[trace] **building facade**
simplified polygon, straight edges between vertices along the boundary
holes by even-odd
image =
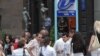
[[[13,35],[21,35],[21,34],[23,31],[22,23],[23,15],[22,17],[23,5],[23,0],[0,0],[0,12],[1,18],[0,16],[1,20],[0,22],[1,24],[1,31],[9,33]]]
[[[54,10],[54,0],[29,0],[29,12],[31,19],[31,24],[29,30],[32,34],[35,33],[39,32],[39,31],[41,28],[42,21],[43,21],[41,9],[42,5],[41,7],[42,2],[44,5],[44,7],[48,8],[48,12],[47,10],[48,15],[52,20],[52,25],[54,22],[53,23],[54,16],[54,12],[53,14]]]
[[[40,11],[41,7],[41,3],[44,3],[44,7],[47,7],[48,9],[47,13],[48,12],[50,17],[52,20],[52,26],[54,22],[54,15],[55,17],[54,12],[54,0],[23,0],[25,1],[21,0],[9,0],[11,1],[0,0],[0,13],[1,17],[0,15],[1,21],[1,25],[2,31],[9,32],[12,34],[16,34],[18,35],[25,30],[23,30],[23,26],[22,22],[23,18],[22,12],[23,10],[23,6],[26,7],[27,7],[27,11],[29,12],[31,19],[32,20],[28,20],[31,22],[31,25],[29,25],[29,28],[28,28],[31,33],[36,33],[40,30],[41,26],[42,23],[40,22],[42,21],[41,10]],[[78,0],[79,8],[79,31],[83,33],[83,34],[87,36],[89,33],[90,32],[93,30],[93,26],[94,20],[100,20],[99,18],[100,16],[99,17],[100,12],[99,14],[100,10],[99,3],[100,2],[99,0],[93,1],[95,0],[88,1],[90,0],[83,0],[85,1],[86,9],[87,10],[82,10],[81,8],[82,0]],[[19,28],[19,32],[18,30]],[[15,33],[16,32],[18,33]]]
[[[78,19],[79,23],[79,31],[83,33],[83,34],[87,36],[89,32],[91,32],[93,30],[94,16],[94,0],[90,1],[87,1],[85,0],[85,4],[86,10],[82,10],[82,5],[81,7],[82,1],[83,0],[78,0],[78,5],[79,3],[78,9],[79,7],[78,11],[79,10],[78,14],[79,13],[78,17],[79,15],[79,21]],[[32,25],[32,28],[36,27],[38,30],[39,28],[38,27],[40,27],[41,22],[40,24],[41,20],[41,14],[40,10],[41,6],[40,8],[40,3],[42,2],[47,5],[45,7],[49,8],[48,12],[50,17],[52,18],[52,22],[54,22],[54,1],[52,0],[35,0],[37,1],[33,0],[35,1],[31,0],[29,1],[31,1],[30,4],[30,13],[32,20],[32,21],[35,23],[31,23],[35,25]],[[37,32],[39,31],[35,31],[33,30],[31,31]],[[34,21],[35,21],[36,22],[34,22]],[[89,27],[88,28],[88,26],[89,26]],[[35,30],[36,30],[37,29],[35,29]]]

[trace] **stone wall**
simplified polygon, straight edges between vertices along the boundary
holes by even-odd
[[[2,18],[1,23],[2,31],[7,32],[14,35],[20,35],[23,31],[22,27],[22,23],[23,15],[22,17],[23,4],[23,0],[1,0],[0,2],[0,6],[1,10],[0,8],[0,13],[2,17],[1,20]]]
[[[100,20],[100,0],[94,0],[94,19],[96,20]]]

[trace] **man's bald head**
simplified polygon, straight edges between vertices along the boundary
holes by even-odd
[[[50,35],[49,34],[48,30],[44,29],[43,29],[39,32],[44,36]]]

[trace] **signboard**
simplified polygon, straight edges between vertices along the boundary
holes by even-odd
[[[54,28],[55,28],[55,40],[57,40],[59,38],[59,33],[63,33],[67,31],[67,28],[69,30],[70,27],[69,27],[70,24],[69,23],[72,22],[76,24],[71,24],[72,26],[75,26],[75,30],[78,31],[78,0],[54,0],[54,3],[55,5],[54,6],[55,7],[54,10],[55,12],[54,12],[54,15],[55,17],[54,17],[55,19],[54,20],[55,27]],[[69,22],[69,21],[71,21]],[[74,22],[74,21],[76,21]],[[62,22],[64,22],[62,23]],[[70,19],[70,20],[69,19]],[[63,27],[64,27],[64,28]],[[60,29],[60,30],[59,29]]]
[[[57,3],[57,16],[76,16],[76,5],[75,0],[58,0]]]

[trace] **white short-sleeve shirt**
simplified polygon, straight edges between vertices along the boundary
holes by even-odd
[[[56,51],[55,51],[53,47],[52,49],[52,47],[48,45],[47,47],[43,46],[42,48],[42,52],[43,56],[56,56]]]
[[[34,56],[39,56],[39,51],[40,47],[39,46],[39,42],[35,39],[31,40],[26,46],[26,48],[28,48],[33,47],[32,51],[30,52],[32,52]]]

